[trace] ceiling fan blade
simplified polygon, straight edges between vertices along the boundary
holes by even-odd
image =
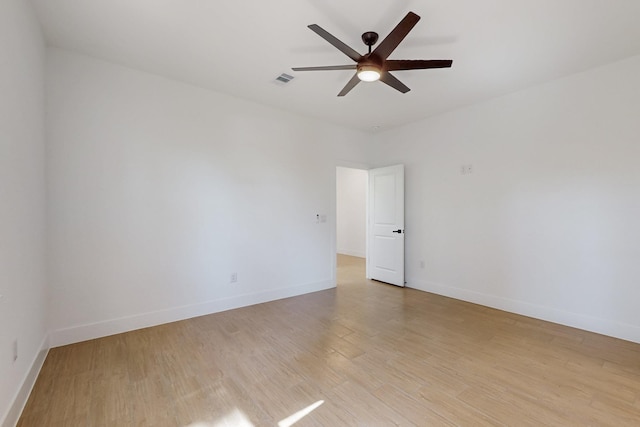
[[[414,27],[420,19],[420,16],[410,11],[391,32],[376,48],[373,53],[383,60],[387,58]]]
[[[361,81],[356,73],[346,85],[338,95],[340,97],[344,96],[350,91]]]
[[[357,62],[363,57],[359,53],[338,39],[316,24],[312,24],[307,27],[309,28],[327,41],[342,52],[353,60],[353,61]]]
[[[380,81],[381,81],[395,89],[403,93],[407,93],[410,89],[394,76],[387,72],[381,74]]]
[[[312,71],[335,70],[355,70],[357,67],[356,63],[352,65],[329,66],[324,66],[302,67],[295,67],[291,69],[294,71]]]
[[[385,63],[385,69],[390,71],[399,70],[431,69],[438,68],[448,68],[452,66],[452,60],[386,60]]]

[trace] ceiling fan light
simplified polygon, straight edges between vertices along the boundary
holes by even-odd
[[[381,76],[380,69],[372,65],[363,65],[358,68],[357,77],[362,81],[369,82],[373,82],[379,80]]]

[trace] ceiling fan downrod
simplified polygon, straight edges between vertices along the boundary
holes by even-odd
[[[368,46],[368,53],[371,54],[372,50],[372,46],[378,41],[379,35],[375,32],[370,31],[362,34],[362,39],[364,43],[364,44]]]

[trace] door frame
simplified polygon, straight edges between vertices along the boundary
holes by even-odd
[[[337,285],[337,204],[337,167],[364,170],[368,172],[373,169],[380,169],[386,167],[384,166],[375,168],[370,165],[362,163],[348,162],[339,161],[335,163],[333,167],[332,180],[332,192],[333,196],[331,200],[332,205],[331,208],[334,214],[330,221],[330,225],[332,229],[331,236],[331,275],[331,279],[334,286]],[[370,212],[369,185],[367,185],[365,191],[366,206],[365,211],[365,224],[366,228],[365,239],[365,279],[371,279],[369,272],[370,268],[369,220]],[[402,286],[406,286],[406,277]],[[404,262],[403,268],[407,265]],[[404,223],[403,225],[403,235],[404,233]]]
[[[332,209],[334,219],[332,223],[331,249],[332,275],[332,282],[335,286],[337,283],[337,227],[337,169],[338,167],[362,170],[368,171],[373,168],[369,164],[350,162],[344,162],[340,161],[335,163],[333,168],[332,183],[333,194],[332,201]],[[369,212],[369,203],[368,184],[365,190],[366,202],[365,224],[368,222]],[[365,234],[365,262],[368,263],[369,256],[368,231]],[[365,275],[367,275],[368,269],[366,269]]]

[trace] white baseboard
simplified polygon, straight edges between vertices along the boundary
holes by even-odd
[[[343,255],[352,256],[362,258],[366,258],[366,254],[365,252],[346,250],[348,249],[339,249],[338,248],[337,253]]]
[[[52,331],[50,335],[51,348],[139,329],[229,310],[304,294],[329,289],[335,287],[335,281],[328,280],[319,282],[272,290],[258,293],[242,295],[156,311],[67,328]]]
[[[36,355],[27,374],[26,374],[21,386],[14,397],[12,403],[0,424],[3,427],[15,427],[24,408],[46,358],[49,350],[49,343],[48,336],[45,336],[41,344],[40,349]]]
[[[640,343],[640,327],[633,325],[561,310],[502,297],[477,292],[427,281],[408,280],[407,287],[424,291],[505,311],[576,328],[634,342]]]

